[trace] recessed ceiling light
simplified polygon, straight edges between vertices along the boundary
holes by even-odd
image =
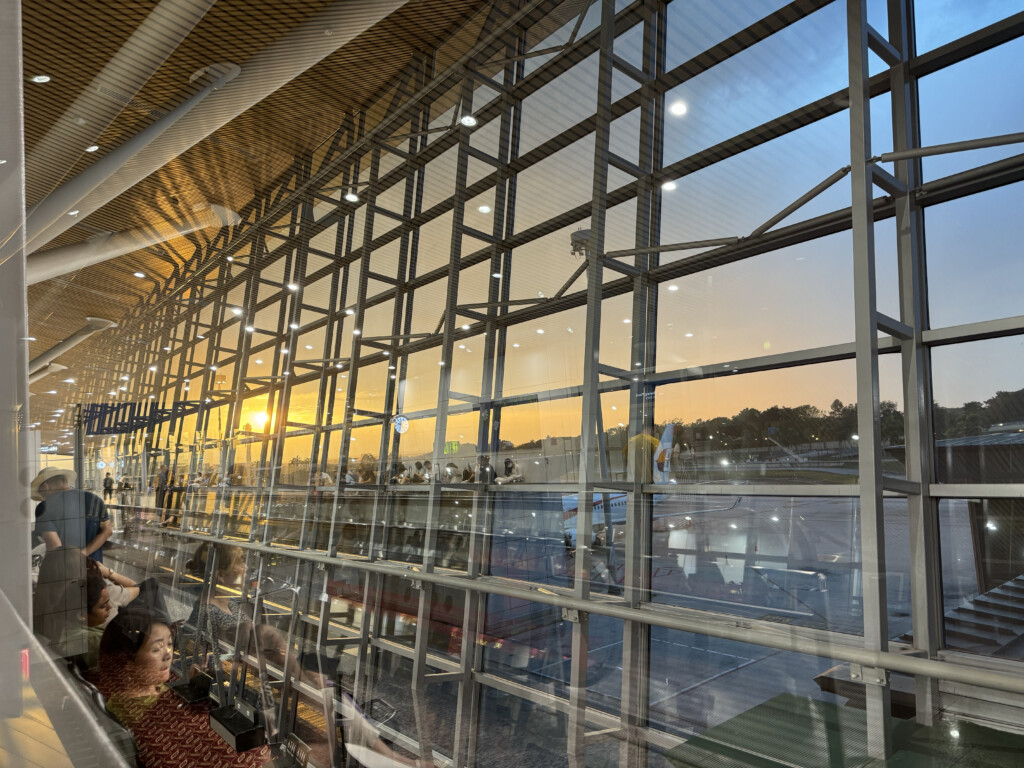
[[[99,145],[91,145],[85,148],[85,152],[90,153],[92,153],[98,151],[99,147]]]
[[[289,328],[295,330],[299,328],[298,324],[294,323],[290,323],[289,326]]]
[[[669,181],[662,184],[662,190],[670,192],[677,190],[677,184],[673,181]]]
[[[75,379],[74,378],[71,378],[63,380],[63,383],[75,383]]]
[[[463,324],[461,327],[462,330],[469,330],[470,327],[469,324]]]
[[[359,202],[359,196],[354,192],[349,192],[344,195],[344,199],[348,202],[355,203]]]
[[[500,272],[495,272],[497,273],[492,273],[492,277],[496,279],[500,279],[502,276]]]
[[[670,284],[667,288],[668,290],[673,292],[678,291],[678,285],[672,284]]]
[[[255,364],[263,364],[263,361],[260,359],[256,359],[255,362]]]
[[[217,366],[211,366],[210,369],[211,371],[215,371],[217,370]]]
[[[0,159],[0,165],[6,164],[7,162],[7,160],[5,159]]]
[[[692,332],[684,333],[685,337],[689,338],[693,337],[694,334]]]
[[[293,292],[298,290],[298,285],[293,283],[288,283],[287,286],[288,290],[293,291]]]
[[[227,258],[226,256],[226,261],[231,262],[234,260],[232,256],[228,256]]]
[[[75,216],[79,215],[80,211],[77,209],[68,212],[69,217],[70,216]]]
[[[468,127],[474,127],[478,124],[478,120],[472,115],[464,115],[459,121],[463,126]]]
[[[155,372],[157,371],[157,367],[155,366],[150,366],[148,371]]]
[[[171,351],[171,347],[167,346],[166,346],[162,348],[164,349],[162,350],[167,351]]]
[[[305,345],[305,349],[310,350],[312,350],[313,349],[312,345]]]
[[[354,310],[352,309],[346,309],[345,314],[350,316],[353,315],[354,315]]]
[[[629,324],[631,323],[631,319],[630,318],[626,318],[622,320],[624,324]]]
[[[517,343],[514,343],[512,346],[515,348],[519,348],[521,346]]]
[[[355,329],[352,331],[353,335],[361,335],[361,331],[359,329]]]
[[[41,84],[47,83],[51,81],[51,77],[47,75],[35,75],[30,78],[30,81],[34,83]]]
[[[54,395],[58,393],[57,392],[56,390],[49,390],[51,391],[47,391],[46,394],[50,394]]]
[[[677,116],[682,116],[686,114],[688,110],[687,104],[681,100],[676,100],[670,105],[669,110],[672,115]]]
[[[545,333],[544,329],[537,329],[537,331],[535,331],[539,334],[543,334]]]
[[[133,273],[136,278],[143,278],[146,276],[145,273],[141,272],[142,271],[138,271]]]
[[[242,309],[237,307],[234,307],[230,309],[232,313],[237,316],[241,315],[243,311]]]
[[[246,326],[245,329],[246,331],[251,333],[255,330],[253,326]]]
[[[487,205],[482,205],[478,207],[478,211],[483,214],[487,214],[491,212],[491,207]]]

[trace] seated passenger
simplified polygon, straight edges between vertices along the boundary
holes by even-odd
[[[107,708],[132,734],[138,748],[137,765],[147,768],[180,765],[252,766],[270,762],[270,751],[265,745],[245,753],[237,753],[209,727],[209,711],[212,704],[209,700],[185,706],[167,687],[171,674],[173,635],[169,621],[165,615],[146,606],[123,609],[104,631],[99,650],[100,668],[98,686],[107,698]]]
[[[519,470],[514,460],[507,457],[504,461],[504,474],[498,476],[494,481],[499,484],[522,482],[523,478],[522,474]]]
[[[96,670],[99,665],[99,649],[104,627],[109,618],[112,606],[106,583],[101,575],[94,561],[82,558],[87,564],[85,570],[85,598],[84,609],[76,616],[69,616],[62,633],[58,647],[60,654],[66,658],[73,658],[83,670]],[[80,580],[72,580],[66,586],[66,605],[81,604],[81,590],[82,584]]]

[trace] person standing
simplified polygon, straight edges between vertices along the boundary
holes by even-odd
[[[103,498],[105,502],[110,502],[113,498],[115,483],[111,473],[107,472],[103,481]]]
[[[57,549],[80,549],[83,554],[100,563],[103,559],[102,547],[113,531],[107,510],[101,498],[90,492],[74,488],[77,477],[74,471],[55,467],[47,467],[39,472],[31,485],[32,498],[40,502],[35,509],[35,534],[45,543],[48,554]]]
[[[168,485],[169,467],[165,462],[162,466],[157,478],[155,490],[155,507],[160,510],[163,510],[165,506],[165,499]]]

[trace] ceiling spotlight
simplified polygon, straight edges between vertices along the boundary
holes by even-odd
[[[662,184],[661,190],[670,192],[677,190],[677,184],[673,181],[669,181]]]
[[[517,343],[512,344],[513,348],[518,348],[521,346]]]
[[[226,256],[226,261],[231,262],[234,260],[232,256],[228,256],[227,258]]]
[[[157,367],[155,366],[150,366],[148,371],[155,372],[157,371]]]
[[[245,329],[247,332],[251,333],[255,330],[253,326],[246,326]]]
[[[231,310],[232,313],[237,316],[241,315],[243,311],[241,308],[236,307],[232,307]]]
[[[70,216],[75,216],[79,215],[80,211],[77,209],[68,212],[69,217]]]
[[[671,104],[669,108],[670,113],[675,116],[684,116],[687,112],[688,108],[685,102],[681,100],[677,100]]]
[[[349,316],[354,315],[354,310],[350,308],[345,310],[345,314]]]
[[[86,147],[84,151],[88,153],[92,153],[97,151],[99,149],[99,145],[91,145],[88,147]]]
[[[47,83],[51,81],[51,77],[47,75],[38,75],[30,77],[30,81],[34,83],[41,84]]]
[[[667,287],[668,290],[673,292],[678,291],[678,285],[672,284]]]
[[[305,345],[305,349],[310,350],[314,349],[313,348],[312,345],[307,345],[309,344]]]
[[[469,330],[470,326],[467,324],[463,324],[461,327],[462,330]]]
[[[289,326],[290,329],[295,330],[299,328],[298,324],[294,323],[290,323]]]
[[[348,202],[355,203],[359,202],[359,196],[354,192],[350,191],[344,195],[344,199]]]
[[[482,205],[478,207],[478,211],[483,214],[487,214],[491,212],[492,210],[490,206],[486,205]]]
[[[167,346],[166,346],[162,348],[164,349],[162,350],[167,351],[171,351],[171,347]]]
[[[494,272],[496,273],[492,273],[492,277],[496,279],[500,279],[503,275],[499,272]]]
[[[259,364],[263,364],[263,363],[262,359],[256,359],[254,362],[259,365]]]
[[[74,378],[71,378],[63,380],[63,383],[75,383],[75,379]]]
[[[460,124],[466,127],[470,127],[471,128],[477,126],[479,121],[472,115],[465,115],[459,119]]]
[[[298,285],[293,283],[288,283],[287,286],[288,290],[293,291],[293,292],[298,290]]]

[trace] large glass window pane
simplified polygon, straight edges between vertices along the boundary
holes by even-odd
[[[1024,344],[1024,336],[1011,337],[939,347],[933,350],[935,453],[937,482],[964,483],[1020,483],[1022,475],[1021,458],[1018,447],[1024,426],[1024,400],[1021,396],[1021,348]]]

